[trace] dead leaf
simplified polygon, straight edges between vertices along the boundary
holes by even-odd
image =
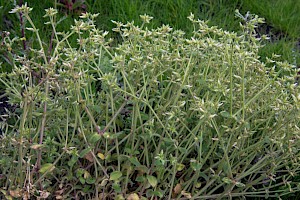
[[[19,189],[11,190],[9,192],[10,196],[15,197],[13,198],[18,198],[22,197],[22,190],[18,188]]]
[[[94,162],[94,158],[92,152],[91,151],[87,153],[84,157],[86,159],[91,162]]]
[[[65,189],[63,188],[64,189],[57,190],[55,191],[55,195],[59,195],[63,194],[63,193]]]
[[[7,193],[9,192],[2,189],[0,189],[0,191],[4,196],[7,200],[13,200],[12,197]]]
[[[182,192],[182,188],[181,184],[178,183],[174,188],[173,190],[175,194],[180,194],[181,190]]]
[[[29,200],[30,199],[30,195],[28,191],[24,191],[23,196],[23,200]]]
[[[135,193],[130,194],[127,198],[127,200],[139,200],[140,199],[139,196]]]
[[[191,193],[189,193],[185,191],[181,191],[181,194],[185,197],[189,199],[191,199],[192,198]]]
[[[59,200],[63,199],[63,196],[59,195],[55,197],[57,200]]]
[[[46,191],[40,191],[40,198],[44,199],[48,198],[48,197],[50,194],[50,192]]]
[[[41,144],[34,144],[30,146],[30,148],[36,150],[41,148],[45,145]]]
[[[105,155],[99,152],[97,155],[101,160],[104,160],[105,159]]]

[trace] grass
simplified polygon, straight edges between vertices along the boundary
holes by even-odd
[[[267,26],[264,26],[261,31],[269,35],[270,35],[272,42],[266,43],[266,47],[262,51],[262,57],[266,56],[270,57],[272,53],[283,55],[282,60],[286,60],[295,65],[299,67],[300,57],[300,50],[299,46],[300,34],[300,11],[300,0],[292,1],[294,0],[280,1],[277,0],[273,1],[268,0],[266,1],[260,1],[256,0],[252,1],[244,0],[242,3],[242,7],[244,11],[249,10],[253,13],[263,16],[266,20]]]
[[[296,65],[299,65],[299,48],[297,44],[299,41],[299,4],[294,4],[294,0],[280,1],[263,1],[231,0],[227,1],[219,0],[204,0],[200,1],[190,0],[185,1],[181,0],[174,1],[170,0],[165,1],[147,0],[140,1],[136,0],[132,0],[120,1],[116,0],[108,1],[102,1],[86,0],[83,5],[85,5],[85,9],[92,13],[100,13],[100,17],[95,21],[98,28],[105,30],[110,30],[111,37],[119,37],[111,31],[114,26],[111,20],[123,22],[134,21],[137,23],[141,23],[139,16],[145,13],[155,17],[149,28],[154,28],[163,24],[167,24],[176,29],[181,29],[189,35],[193,32],[190,25],[185,22],[186,18],[192,11],[198,19],[209,20],[209,25],[216,25],[230,31],[239,31],[239,23],[233,13],[235,9],[240,9],[245,13],[249,11],[265,18],[268,26],[264,26],[258,31],[271,35],[272,42],[265,44],[266,48],[261,49],[261,57],[270,56],[274,53],[283,55],[282,60],[286,60],[294,64],[296,59]],[[67,9],[56,1],[52,2],[48,1],[44,2],[36,1],[27,1],[29,6],[34,8],[36,19],[36,25],[43,33],[42,38],[45,46],[49,46],[51,33],[51,29],[43,25],[43,10],[49,7],[56,7],[60,9],[57,18],[61,20],[57,27],[58,31],[63,31],[65,27],[69,27],[72,24],[73,18],[77,18],[82,9],[75,8],[70,10]],[[12,34],[22,37],[20,29],[10,29],[19,26],[19,21],[16,16],[10,15],[7,18],[7,12],[14,6],[11,4],[2,4],[3,8],[1,10],[2,30],[12,30]],[[27,40],[28,46],[32,44],[36,44],[36,41]],[[32,38],[29,31],[27,37]],[[73,44],[77,42],[73,40],[69,41]]]
[[[300,12],[299,14],[300,7],[299,0],[294,1],[294,0],[279,1],[279,0],[272,1],[270,0],[262,1],[254,0],[252,1],[248,0],[244,0],[242,5],[245,5],[245,9],[251,10],[251,12],[259,15],[264,17],[269,25],[273,27],[276,31],[280,31],[289,37],[295,39],[299,39],[299,35],[300,29],[299,25],[300,23]]]

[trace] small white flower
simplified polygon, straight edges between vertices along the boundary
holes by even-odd
[[[145,14],[144,15],[140,15],[140,17],[144,23],[150,23],[150,21],[154,18],[150,16],[149,16]]]

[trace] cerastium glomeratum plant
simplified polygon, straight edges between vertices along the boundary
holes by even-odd
[[[276,62],[276,55],[267,59],[269,68],[259,59],[260,39],[255,32],[255,27],[263,20],[250,14],[243,24],[241,34],[225,31],[216,27],[209,27],[206,22],[194,19],[192,14],[188,17],[194,29],[193,36],[187,37],[183,31],[172,29],[168,24],[151,30],[146,27],[152,18],[146,15],[140,16],[144,22],[141,26],[113,21],[117,26],[112,30],[120,34],[122,42],[113,47],[111,39],[105,39],[108,32],[99,30],[93,25],[97,14],[83,13],[80,20],[75,21],[69,32],[57,32],[54,17],[57,11],[51,8],[46,10],[46,17],[54,32],[53,48],[50,56],[46,53],[44,44],[29,15],[30,8],[22,5],[11,12],[22,12],[29,22],[27,30],[34,32],[41,47],[31,50],[30,55],[21,55],[16,58],[12,73],[2,73],[0,81],[5,85],[10,104],[18,106],[11,120],[6,120],[4,132],[1,138],[0,179],[1,193],[7,197],[39,198],[122,199],[212,199],[252,197],[280,197],[299,190],[299,128],[299,88],[295,83],[296,69],[287,62]],[[69,42],[70,37],[77,37],[77,46],[71,46]]]

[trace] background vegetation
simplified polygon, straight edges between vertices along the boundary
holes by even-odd
[[[186,21],[186,16],[193,12],[198,19],[209,20],[209,25],[216,25],[230,31],[239,31],[239,24],[234,14],[235,9],[239,9],[243,13],[250,12],[258,15],[266,19],[266,23],[258,28],[260,34],[268,34],[272,39],[267,41],[264,48],[260,49],[260,54],[263,60],[266,56],[270,57],[274,53],[283,56],[279,59],[286,60],[295,65],[299,66],[300,58],[299,54],[300,50],[299,40],[300,8],[300,4],[299,0],[273,1],[269,0],[265,1],[231,0],[199,0],[166,0],[162,1],[150,0],[123,0],[125,1],[113,0],[108,1],[104,0],[57,0],[55,1],[26,1],[30,7],[34,8],[35,22],[37,27],[43,32],[42,39],[47,47],[52,32],[43,22],[44,9],[54,7],[59,9],[58,17],[60,26],[57,27],[59,31],[63,31],[65,27],[69,27],[73,23],[73,19],[78,17],[81,12],[86,11],[100,14],[96,21],[97,27],[104,30],[111,30],[114,26],[111,20],[123,22],[134,21],[137,23],[141,23],[139,16],[145,13],[151,16],[155,16],[149,28],[157,27],[163,24],[167,24],[176,29],[180,29],[186,32],[187,34],[191,34],[192,30],[191,26]],[[20,21],[17,15],[11,15],[7,13],[14,7],[13,3],[8,3],[3,0],[0,4],[3,7],[0,10],[0,30],[4,31],[8,31],[17,36],[22,37]],[[27,42],[29,47],[34,42],[30,34],[32,33],[26,33]],[[118,37],[118,35],[110,31],[111,36]],[[15,3],[24,2],[20,0]]]

